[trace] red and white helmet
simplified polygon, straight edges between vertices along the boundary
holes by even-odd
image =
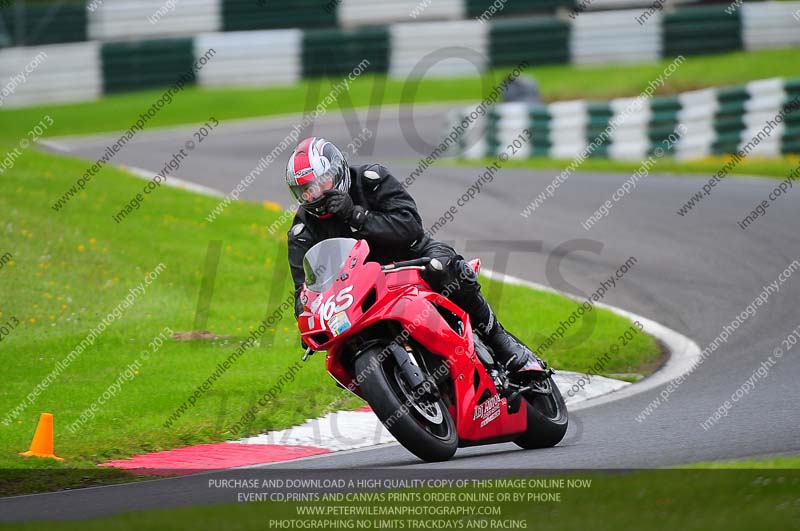
[[[350,172],[344,155],[334,144],[320,137],[309,137],[300,142],[288,160],[286,174],[286,180],[292,194],[299,205],[313,215],[324,218],[330,215],[325,209],[325,199],[323,194],[327,191],[335,188],[347,194],[350,186]]]

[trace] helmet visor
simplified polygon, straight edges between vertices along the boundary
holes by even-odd
[[[336,170],[330,169],[321,176],[313,179],[303,184],[295,185],[290,185],[290,189],[296,201],[301,205],[313,203],[322,199],[325,192],[334,188],[335,184]]]

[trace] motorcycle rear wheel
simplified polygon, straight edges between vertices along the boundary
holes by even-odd
[[[519,446],[526,449],[546,448],[554,446],[562,440],[568,428],[568,413],[566,405],[562,396],[551,376],[545,381],[552,392],[546,395],[530,392],[523,395],[522,399],[527,411],[527,431],[513,441]]]
[[[445,461],[453,456],[458,446],[458,438],[454,422],[447,408],[441,399],[433,401],[414,396],[404,378],[393,355],[381,355],[381,347],[373,347],[359,356],[355,362],[356,375],[362,375],[360,386],[363,395],[377,416],[392,435],[408,450],[419,458],[429,462]]]

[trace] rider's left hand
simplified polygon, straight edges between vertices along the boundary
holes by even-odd
[[[336,189],[325,192],[326,202],[325,206],[327,211],[335,216],[342,221],[349,222],[352,216],[355,207],[349,194]]]

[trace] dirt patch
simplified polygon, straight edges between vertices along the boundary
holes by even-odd
[[[224,339],[232,339],[232,336],[223,336],[212,333],[206,330],[199,331],[174,332],[171,338],[177,341],[209,341]]]

